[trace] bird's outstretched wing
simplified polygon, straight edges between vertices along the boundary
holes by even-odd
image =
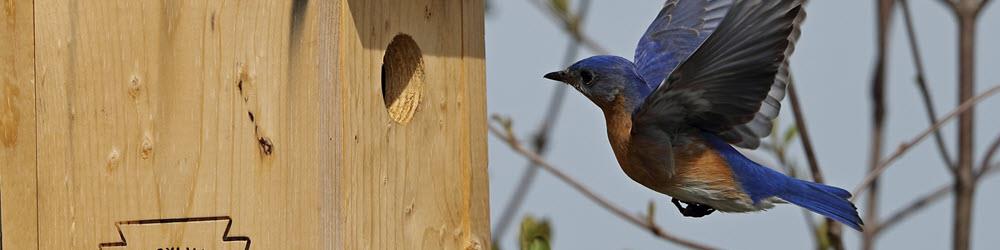
[[[646,98],[633,117],[633,135],[639,133],[652,133],[644,130],[669,130],[690,126],[717,134],[728,142],[742,147],[753,148],[758,146],[760,138],[771,133],[771,120],[777,115],[788,79],[787,59],[799,34],[798,25],[804,17],[801,0],[738,0],[712,35],[685,61],[665,79],[662,85]]]
[[[792,33],[788,36],[789,43],[786,48],[784,54],[784,60],[780,66],[766,98],[758,111],[750,122],[736,126],[732,129],[718,133],[720,137],[730,143],[743,148],[754,149],[760,145],[760,139],[769,135],[772,133],[773,125],[772,121],[777,117],[781,108],[781,102],[785,95],[787,86],[791,80],[789,69],[789,58],[794,50],[795,44],[799,37],[801,25],[806,16],[806,12],[800,9],[792,24]]]
[[[668,0],[660,11],[657,17],[649,26],[637,45],[634,58],[640,74],[652,90],[656,89],[667,75],[692,54],[717,28],[732,5],[734,0]]]

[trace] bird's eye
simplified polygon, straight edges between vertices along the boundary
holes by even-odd
[[[586,70],[584,70],[580,72],[580,74],[581,82],[586,85],[590,85],[593,80],[594,80],[595,76],[593,72]]]

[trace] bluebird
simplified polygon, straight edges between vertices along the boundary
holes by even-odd
[[[754,150],[772,131],[772,121],[777,115],[789,80],[788,61],[800,32],[799,27],[805,15],[801,0],[669,0],[640,39],[632,62],[619,56],[599,55],[580,60],[565,70],[545,74],[545,78],[562,82],[575,88],[600,108],[604,113],[609,141],[620,167],[628,177],[646,187],[672,197],[672,201],[684,216],[700,217],[716,211],[738,213],[767,210],[778,203],[792,203],[861,231],[863,223],[849,198],[851,194],[844,189],[792,178],[748,159],[732,146]]]

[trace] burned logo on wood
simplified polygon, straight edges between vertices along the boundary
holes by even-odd
[[[115,226],[120,237],[120,242],[99,243],[99,249],[104,250],[152,249],[163,250],[192,250],[215,249],[236,249],[249,250],[251,241],[248,236],[230,236],[229,234],[232,224],[232,219],[227,216],[219,216],[215,217],[201,217],[179,218],[156,219],[125,221],[117,222]]]

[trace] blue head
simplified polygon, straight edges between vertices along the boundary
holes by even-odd
[[[634,64],[625,58],[614,56],[601,55],[587,58],[577,62],[565,70],[548,73],[544,77],[548,79],[559,81],[567,84],[575,88],[602,109],[610,109],[619,97],[623,103],[631,110],[643,100],[651,91],[639,75]]]

